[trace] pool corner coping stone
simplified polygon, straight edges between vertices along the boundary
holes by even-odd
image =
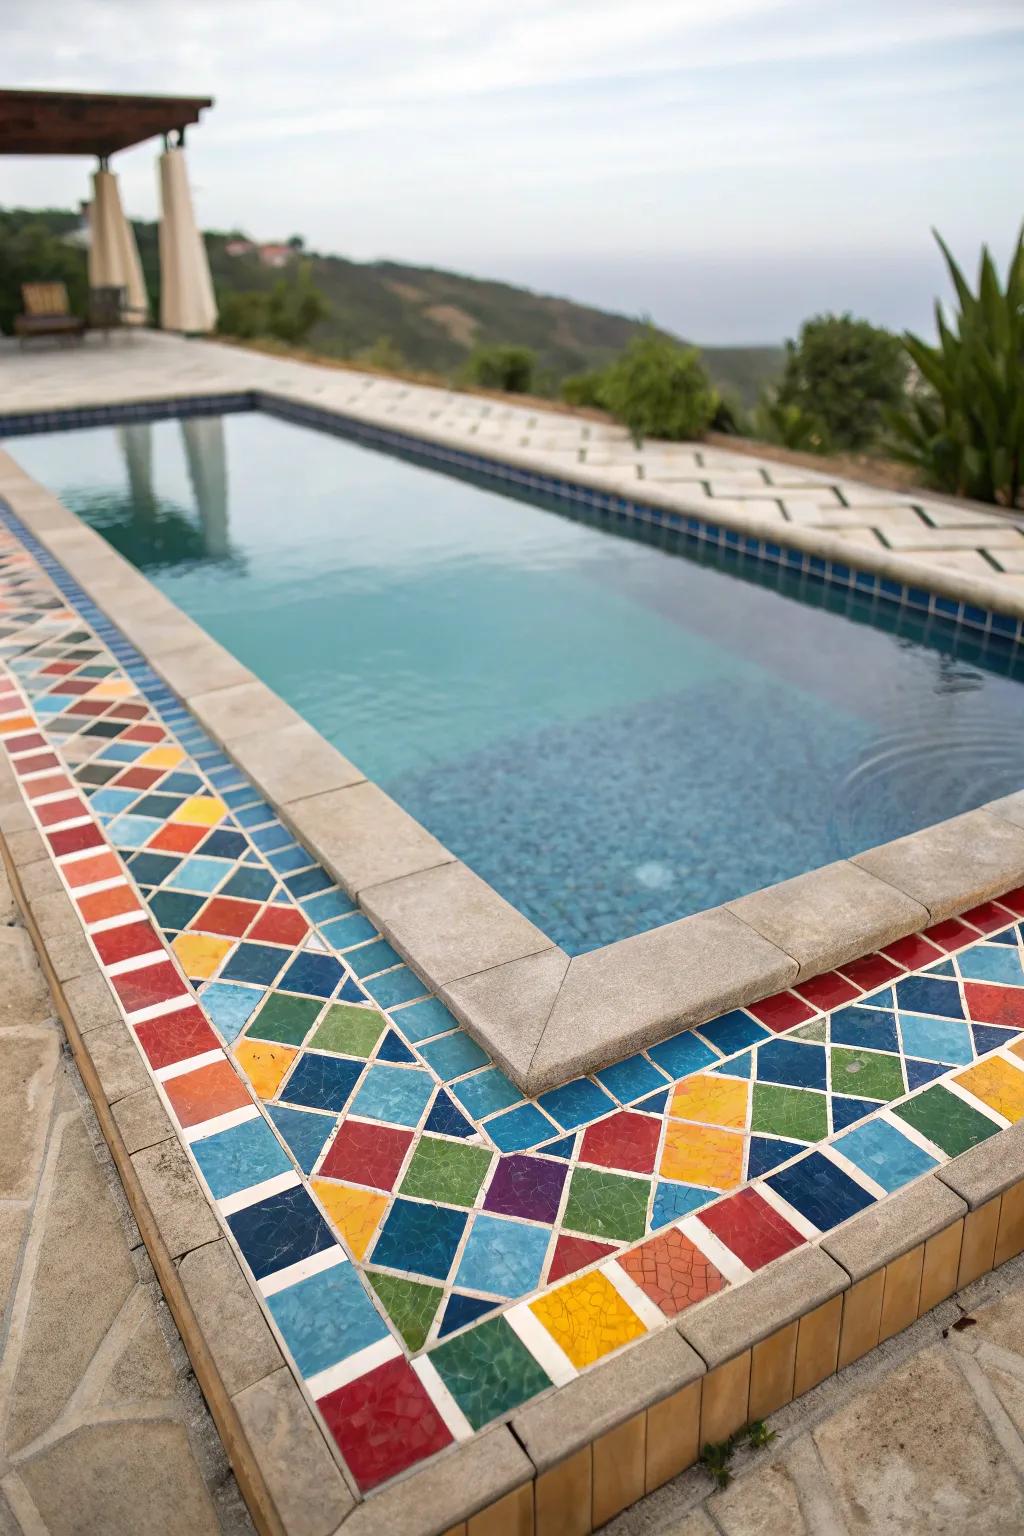
[[[124,561],[95,531],[53,515],[62,506],[0,449],[0,483],[11,508],[120,628],[238,765],[252,776],[284,821],[353,899],[368,898],[402,957],[434,986],[462,1024],[528,1094],[539,1092],[843,962],[864,949],[919,930],[923,910],[934,922],[1024,882],[1024,827],[1016,824],[1012,796],[829,866],[571,959],[498,894],[464,900],[438,943],[428,934],[426,904],[415,916],[412,892],[432,886],[428,879],[399,893],[402,881],[457,863],[454,855],[298,716],[294,710]],[[771,526],[774,539],[912,582],[926,579],[919,564],[900,556],[878,560],[874,552],[800,525]],[[954,592],[962,601],[992,602],[994,585],[928,569],[929,588]],[[295,732],[311,762],[280,765],[277,732]],[[636,496],[678,509],[686,501],[655,482],[637,481]],[[767,533],[767,525],[722,506],[722,525]],[[423,431],[418,441],[466,447],[450,435]],[[481,911],[489,904],[498,938],[483,932]],[[273,410],[275,396],[252,390],[253,405]],[[529,463],[531,454],[522,450],[492,463]],[[818,931],[808,941],[806,917],[813,909]],[[282,784],[301,793],[281,800],[273,790]],[[1010,611],[1024,613],[1024,599],[1011,592]],[[533,455],[544,478],[559,472]],[[606,474],[605,480],[620,498],[625,488]],[[361,419],[316,409],[342,422]],[[253,708],[266,727],[250,728]]]
[[[944,1168],[956,1165],[954,1161],[880,1200],[822,1237],[818,1246],[848,1273],[852,1285],[927,1241],[962,1218],[967,1212],[967,1203],[940,1177]]]
[[[709,1373],[845,1291],[851,1282],[847,1271],[820,1245],[806,1245],[755,1272],[742,1285],[717,1293],[712,1306],[706,1304],[682,1311],[674,1327],[703,1361]]]

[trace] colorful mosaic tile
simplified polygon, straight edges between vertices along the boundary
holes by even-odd
[[[740,1008],[528,1102],[337,888],[167,688],[48,555],[9,521],[0,538],[0,736],[36,825],[192,1159],[302,1380],[359,1488],[368,1491],[761,1267],[1024,1116],[1024,893],[1018,891],[747,1008]]]

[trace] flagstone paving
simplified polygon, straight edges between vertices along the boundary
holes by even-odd
[[[7,881],[0,870],[0,970],[6,1007],[0,1021],[0,1533],[15,1536],[130,1536],[185,1531],[191,1536],[246,1536],[251,1524],[149,1263],[80,1080],[72,1064],[28,935],[18,924]]]
[[[1024,890],[1013,891],[915,937],[527,1101],[419,982],[138,654],[33,537],[7,513],[0,543],[0,736],[36,831],[56,870],[191,1158],[309,1397],[357,1488],[365,1494],[662,1326],[682,1310],[797,1248],[1022,1116],[1024,1094]]]

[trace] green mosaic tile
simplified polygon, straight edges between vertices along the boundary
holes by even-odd
[[[894,1113],[930,1140],[949,1156],[953,1158],[996,1133],[999,1128],[989,1119],[941,1086],[936,1085],[894,1109]]]
[[[431,1201],[469,1207],[473,1205],[491,1161],[491,1152],[481,1148],[425,1136],[419,1142],[401,1187],[401,1194]]]
[[[422,1349],[443,1294],[439,1287],[368,1270],[366,1275],[388,1315],[401,1335],[408,1349],[412,1352]]]
[[[337,1003],[330,1008],[318,1028],[310,1043],[316,1049],[344,1054],[365,1059],[369,1057],[383,1032],[386,1022],[382,1015],[369,1009]]]
[[[428,1356],[475,1431],[547,1388],[550,1381],[505,1320],[500,1317],[481,1324],[436,1347]]]
[[[788,1038],[821,1043],[826,1040],[827,1031],[825,1018],[823,1017],[812,1021],[791,1032]]]
[[[646,1229],[646,1215],[649,1192],[649,1181],[577,1167],[573,1175],[563,1221],[565,1228],[597,1236],[629,1241],[642,1237]]]
[[[831,1050],[831,1084],[834,1092],[865,1098],[889,1101],[902,1096],[907,1090],[899,1057],[877,1052],[838,1047]]]
[[[295,1045],[301,1044],[323,1006],[323,1001],[313,998],[302,998],[279,994],[271,994],[250,1027],[248,1034],[257,1038]]]
[[[766,1132],[787,1138],[794,1138],[808,1142],[816,1142],[825,1138],[829,1132],[826,1096],[819,1092],[761,1083],[754,1085],[751,1128],[753,1132]]]

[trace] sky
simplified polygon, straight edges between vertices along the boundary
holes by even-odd
[[[503,0],[38,0],[31,6],[0,0],[4,45],[0,85],[212,95],[216,104],[189,138],[190,171],[198,215],[204,227],[241,228],[267,241],[300,232],[312,248],[365,261],[384,257],[506,280],[653,319],[698,343],[737,344],[779,341],[814,312],[845,309],[891,327],[929,328],[933,299],[948,290],[930,228],[936,226],[973,273],[983,241],[1004,261],[1024,212],[1024,0]],[[0,205],[70,206],[87,195],[88,161],[0,159]],[[127,210],[139,218],[157,215],[155,142],[114,157]]]

